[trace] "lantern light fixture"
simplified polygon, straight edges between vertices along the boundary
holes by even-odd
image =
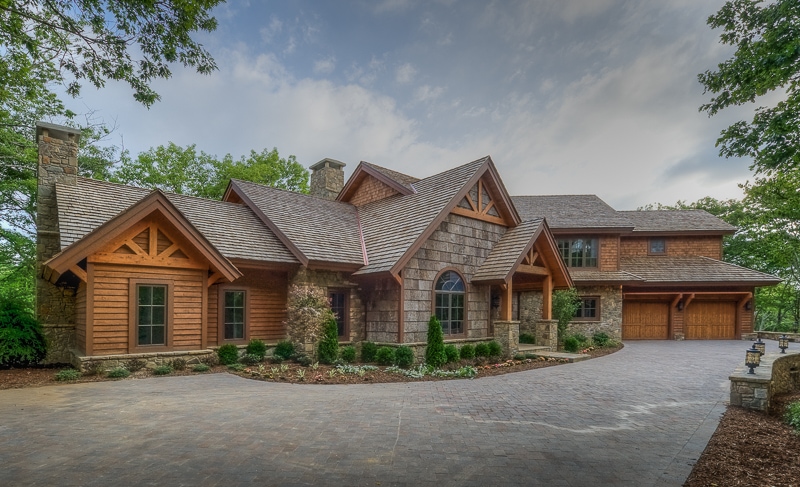
[[[764,355],[766,351],[766,346],[765,342],[762,341],[760,337],[759,337],[755,343],[754,341],[753,347],[759,351],[761,355]]]
[[[755,374],[754,369],[760,365],[760,361],[761,353],[754,346],[746,351],[745,364],[749,369],[748,374]]]
[[[783,334],[779,337],[778,342],[778,346],[781,350],[781,353],[785,354],[787,352],[785,352],[788,347],[788,337],[784,334]]]

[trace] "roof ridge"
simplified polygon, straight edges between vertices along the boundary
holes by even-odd
[[[176,196],[182,198],[193,199],[216,203],[220,203],[240,207],[240,204],[199,196],[176,193],[165,191],[159,188],[146,188],[123,183],[119,183],[115,182],[79,176],[77,179],[106,185],[112,185],[128,189],[139,190],[144,192],[151,193],[154,191],[159,191],[167,197]],[[56,183],[65,186],[70,186],[63,183]]]
[[[243,183],[260,187],[266,189],[275,191],[299,196],[314,199],[315,201],[335,203],[336,204],[344,204],[350,206],[354,206],[349,203],[342,202],[335,200],[331,200],[317,196],[309,194],[296,191],[290,190],[283,188],[279,188],[260,183],[244,180],[236,178],[231,178],[231,181],[235,181],[239,183]]]

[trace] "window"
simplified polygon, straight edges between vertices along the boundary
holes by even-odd
[[[167,287],[163,285],[138,285],[137,288],[137,346],[160,345],[166,345],[167,309]]]
[[[599,305],[600,299],[597,297],[581,297],[580,305],[575,314],[575,319],[578,320],[595,321],[599,320]]]
[[[245,340],[245,291],[238,290],[236,291],[225,291],[224,296],[224,340]]]
[[[338,335],[343,338],[347,333],[347,322],[348,310],[346,302],[347,293],[340,291],[330,291],[329,294],[330,306],[336,320],[338,329]]]
[[[664,254],[666,251],[666,243],[665,239],[662,238],[658,239],[649,239],[649,254]]]
[[[435,286],[435,315],[441,323],[444,334],[448,335],[459,334],[463,333],[465,285],[460,275],[453,271],[446,271],[438,277]]]
[[[558,240],[558,247],[562,258],[568,267],[597,267],[597,239],[585,238],[568,238]]]

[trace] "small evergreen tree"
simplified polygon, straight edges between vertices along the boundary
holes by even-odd
[[[428,326],[427,341],[425,356],[426,363],[434,367],[439,367],[443,365],[447,362],[447,357],[444,348],[443,334],[440,321],[435,316],[431,316]]]
[[[46,352],[46,342],[40,324],[22,300],[13,298],[2,298],[0,302],[0,365],[23,365],[34,364],[45,358]]]
[[[339,355],[338,330],[336,320],[331,315],[326,322],[323,329],[322,339],[319,343],[317,353],[319,362],[326,364],[331,364],[336,361]]]

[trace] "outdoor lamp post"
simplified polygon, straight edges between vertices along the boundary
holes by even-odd
[[[784,334],[779,337],[778,342],[778,346],[781,350],[782,351],[780,352],[785,354],[785,351],[788,347],[788,337]]]
[[[754,369],[760,365],[761,352],[753,346],[751,349],[746,350],[745,365],[750,368],[748,374],[755,374]]]
[[[762,355],[764,355],[766,351],[766,346],[765,342],[762,341],[760,337],[759,337],[755,343],[753,344],[753,348],[757,349],[760,353]]]

